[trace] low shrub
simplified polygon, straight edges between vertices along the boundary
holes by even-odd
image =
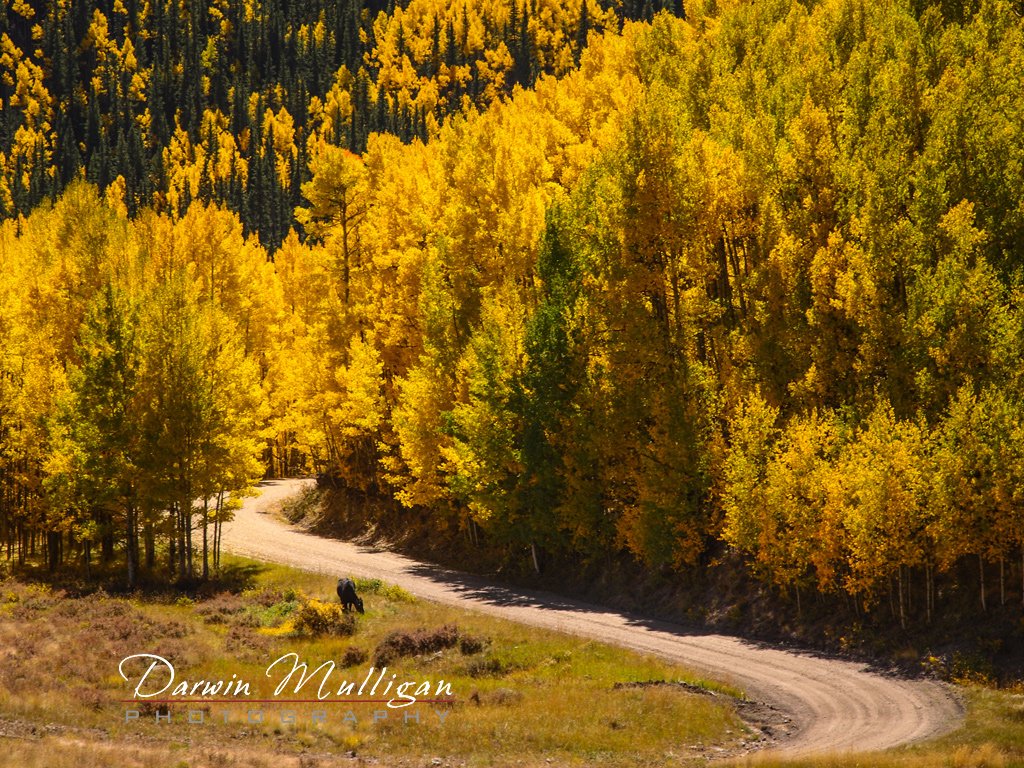
[[[459,642],[460,632],[455,625],[446,625],[433,630],[421,629],[411,632],[397,630],[389,634],[378,644],[374,654],[374,666],[384,666],[399,658],[434,652],[455,646]]]
[[[350,645],[346,650],[341,659],[341,666],[347,668],[357,666],[366,662],[368,658],[368,654],[364,649]]]
[[[459,650],[464,655],[472,655],[481,652],[485,645],[485,640],[481,638],[473,636],[461,636],[459,643]]]
[[[299,607],[295,612],[292,625],[295,631],[301,634],[313,636],[329,634],[345,636],[350,636],[354,634],[356,629],[356,620],[353,614],[343,612],[341,604],[327,603],[314,599],[310,599]]]
[[[467,675],[474,678],[487,677],[499,677],[505,675],[511,668],[496,657],[482,657],[473,660],[468,665],[466,669]]]

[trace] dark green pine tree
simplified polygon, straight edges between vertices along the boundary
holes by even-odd
[[[204,157],[200,172],[199,182],[197,192],[197,197],[199,201],[206,205],[212,202],[214,198],[214,187],[210,167],[210,157],[207,155]]]
[[[581,10],[577,26],[575,38],[574,54],[575,64],[579,64],[582,52],[586,46],[588,34],[591,28],[591,24],[590,17],[586,0],[581,3]]]
[[[179,215],[184,216],[190,208],[193,198],[190,182],[186,181],[183,187],[179,203]]]
[[[513,76],[514,83],[527,88],[532,84],[534,77],[534,48],[529,29],[530,13],[525,0],[519,16],[519,27],[516,33],[515,42]]]
[[[264,148],[261,160],[261,171],[260,175],[263,187],[263,197],[257,226],[261,236],[261,242],[269,249],[274,250],[282,242],[278,230],[278,213],[280,185],[277,174],[277,155],[273,127],[265,135]]]
[[[75,131],[69,109],[65,108],[59,111],[56,123],[56,135],[57,145],[55,157],[55,170],[58,176],[58,186],[61,190],[77,177],[81,169],[82,162]]]
[[[370,78],[365,68],[360,67],[354,80],[352,97],[353,105],[353,112],[350,125],[348,148],[354,152],[362,152],[365,148],[367,139],[370,131],[369,122],[372,107],[370,97]]]
[[[233,154],[231,158],[227,191],[227,203],[230,208],[244,218],[244,208],[245,204],[242,181],[240,177],[240,172],[238,164],[237,155]]]
[[[537,272],[543,287],[539,303],[526,328],[527,362],[514,393],[519,401],[516,409],[523,417],[520,441],[523,466],[517,486],[518,506],[523,512],[522,518],[529,527],[528,540],[556,547],[562,539],[557,528],[557,516],[553,514],[536,515],[536,510],[557,510],[564,497],[564,450],[572,441],[565,438],[566,418],[572,411],[572,403],[584,379],[585,361],[579,351],[579,338],[573,327],[573,318],[582,284],[582,270],[568,227],[568,217],[557,207],[549,212],[537,264]]]
[[[11,187],[11,191],[12,205],[15,213],[25,209],[24,207],[26,198],[25,189],[22,181],[24,174],[24,164],[21,155],[17,155],[14,160]]]
[[[431,36],[431,49],[429,59],[429,71],[419,73],[433,77],[438,72],[441,64],[441,47],[440,42],[441,36],[440,21],[436,13],[433,17]]]
[[[447,22],[445,34],[446,38],[445,55],[445,64],[450,67],[458,65],[462,63],[461,53],[455,37],[455,29],[450,17]]]
[[[118,131],[114,152],[114,163],[111,175],[111,181],[120,176],[125,179],[126,203],[129,208],[129,212],[133,213],[134,201],[135,176],[132,169],[129,148],[129,144],[122,126]]]

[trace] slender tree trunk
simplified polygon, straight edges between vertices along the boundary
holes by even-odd
[[[731,284],[729,278],[727,257],[724,230],[716,239],[714,245],[718,263],[718,297],[725,306],[727,318],[731,327],[735,320],[735,315],[732,298]]]
[[[1005,596],[1005,559],[1001,554],[999,562],[1000,570],[999,574],[1000,582],[1000,604],[1004,606],[1006,601]]]
[[[220,572],[221,561],[222,518],[224,493],[223,490],[218,493],[216,504],[216,510],[214,532],[214,567],[217,572]]]
[[[987,611],[985,588],[985,582],[984,561],[983,556],[979,554],[978,558],[979,562],[980,590],[980,599],[983,612]]]
[[[899,612],[900,623],[902,629],[906,629],[905,601],[904,592],[903,565],[898,567],[898,590]]]
[[[102,517],[101,539],[102,553],[102,562],[106,564],[112,562],[114,558],[114,531],[112,525],[111,517],[109,513],[105,513]]]
[[[48,568],[50,572],[56,572],[59,562],[61,537],[59,532],[47,532],[47,552]]]
[[[894,600],[894,593],[891,575],[891,572],[888,578],[889,598],[891,615],[894,620],[897,618],[897,613]]]
[[[906,575],[906,591],[907,613],[908,617],[914,615],[913,589],[913,568],[907,565],[905,569]]]
[[[91,579],[91,542],[87,540],[83,540],[83,560],[85,577],[87,581]]]
[[[176,509],[178,549],[177,572],[179,580],[183,581],[188,577],[187,564],[187,559],[190,554],[187,549],[185,505],[188,497],[186,492],[179,500],[176,505]]]
[[[913,569],[908,564],[906,567],[906,615],[913,616]]]
[[[184,516],[186,548],[185,573],[189,579],[194,578],[194,550],[192,536],[193,520],[191,494],[190,492],[188,501],[183,510]]]
[[[926,621],[929,625],[932,620],[932,572],[930,564],[925,564],[925,586],[926,608]]]
[[[155,534],[152,521],[147,520],[144,525],[144,540],[146,564],[147,569],[151,571],[155,568]]]
[[[208,497],[204,496],[203,509],[203,560],[202,577],[204,581],[208,579],[209,573],[208,535],[209,508]]]
[[[535,544],[531,542],[530,546],[533,564],[536,573],[539,575],[541,571],[538,560],[537,552]]]
[[[180,504],[177,512],[178,520],[178,560],[177,567],[179,579],[184,580],[187,576],[187,559],[190,553],[188,552],[186,538],[186,520],[184,510]]]
[[[138,561],[138,540],[137,511],[133,501],[129,501],[126,508],[126,553],[128,589],[133,590],[137,583]]]
[[[177,505],[174,505],[171,510],[170,518],[172,525],[169,538],[169,545],[168,549],[169,555],[168,572],[172,575],[174,574],[178,564],[178,537],[179,519]]]

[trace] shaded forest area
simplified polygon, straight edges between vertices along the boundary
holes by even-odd
[[[411,3],[376,16],[361,53],[374,102],[417,104],[425,129],[365,122],[374,111],[332,111],[344,88],[292,135],[282,128],[292,108],[263,96],[261,145],[253,125],[225,128],[206,152],[204,118],[167,136],[153,193],[140,195],[124,177],[75,181],[53,202],[6,220],[0,230],[2,531],[10,553],[45,535],[87,561],[89,546],[166,558],[180,576],[193,568],[192,532],[217,524],[221,510],[190,501],[252,487],[267,444],[274,473],[303,466],[329,476],[362,509],[381,509],[405,525],[467,540],[519,560],[589,566],[626,556],[652,572],[700,575],[725,548],[744,560],[751,577],[798,600],[825,596],[866,612],[883,604],[896,626],[926,623],[967,588],[979,613],[1024,601],[1024,27],[1019,3],[991,0],[974,4],[768,0],[751,3],[692,3],[684,19],[669,13],[620,25],[613,9],[529,5],[536,54],[563,51],[521,80],[509,72],[456,103],[441,97],[455,81],[396,65],[430,50],[441,16]],[[267,232],[240,208],[208,192],[213,157],[221,168],[266,161],[297,201]],[[496,47],[484,42],[526,6],[495,4],[451,13],[457,39],[465,16],[484,60]],[[155,78],[140,76],[144,104]],[[13,149],[4,162],[29,162]]]

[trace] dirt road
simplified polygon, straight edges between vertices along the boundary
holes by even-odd
[[[763,646],[731,636],[697,633],[680,626],[628,614],[542,592],[499,586],[481,578],[414,561],[401,555],[314,536],[291,528],[266,513],[309,481],[290,480],[265,483],[261,497],[248,500],[224,531],[223,546],[229,552],[325,573],[379,578],[399,585],[421,598],[494,614],[517,622],[589,637],[666,658],[743,689],[750,698],[769,704],[789,716],[792,734],[779,741],[776,748],[789,754],[821,752],[878,750],[927,739],[949,731],[962,722],[962,708],[946,686],[936,682],[903,680],[874,673],[861,664]]]

